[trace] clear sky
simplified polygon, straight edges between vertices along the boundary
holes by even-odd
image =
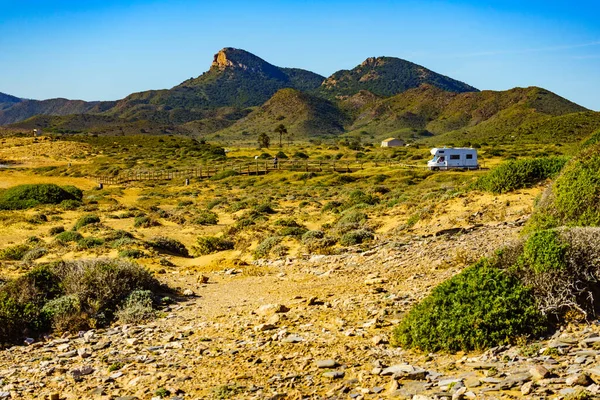
[[[377,0],[281,1],[84,0],[72,1],[0,0],[0,91],[21,97],[40,99],[59,97],[89,100],[115,100],[137,91],[168,88],[208,70],[214,53],[224,47],[235,47],[247,50],[278,66],[305,68],[327,76],[340,69],[351,69],[369,56],[394,56],[409,60],[482,89],[503,90],[518,86],[541,86],[591,109],[600,110],[600,2],[535,0],[483,1],[381,1]]]

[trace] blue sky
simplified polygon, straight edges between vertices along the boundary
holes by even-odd
[[[600,110],[600,22],[600,5],[592,2],[540,1],[354,1],[194,1],[166,0],[144,1],[54,1],[0,0],[0,91],[22,97],[41,99],[59,97],[89,100],[118,99],[137,91],[172,87],[207,70],[215,52],[224,47],[243,48],[276,65],[308,69],[326,76],[340,69],[351,69],[369,56],[393,56],[407,59],[482,89],[503,90],[518,86],[541,86],[591,109]]]

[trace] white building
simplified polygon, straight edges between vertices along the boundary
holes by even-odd
[[[446,170],[454,168],[471,169],[478,169],[479,167],[477,157],[477,150],[472,148],[434,148],[429,152],[434,156],[427,164],[430,170]]]
[[[405,143],[403,140],[394,138],[390,138],[383,140],[381,143],[381,147],[401,147],[405,145]]]
[[[33,129],[33,136],[36,137],[41,136],[42,134],[42,129],[36,128],[37,129]]]

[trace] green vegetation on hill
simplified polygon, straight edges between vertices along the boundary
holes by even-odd
[[[504,193],[518,189],[529,187],[546,179],[555,177],[563,167],[567,161],[567,157],[543,157],[539,158],[515,160],[510,160],[493,169],[489,172],[478,179],[473,187],[496,194]]]
[[[517,88],[502,92],[486,91],[471,93],[454,93],[443,91],[428,84],[392,97],[369,102],[358,111],[354,111],[357,117],[348,129],[352,133],[364,132],[380,138],[392,136],[408,139],[422,139],[431,144],[458,144],[468,141],[479,141],[498,142],[504,140],[515,141],[528,140],[532,142],[540,141],[550,143],[562,140],[573,141],[580,140],[591,133],[590,128],[594,126],[594,122],[582,124],[580,118],[568,118],[575,113],[585,111],[585,109],[548,91],[536,87],[526,88]],[[554,116],[567,122],[561,124],[548,122],[530,135],[517,130],[522,126],[530,126],[533,122],[551,120]],[[600,113],[591,112],[581,116],[591,120],[600,119]]]
[[[395,344],[427,351],[451,351],[480,349],[515,341],[518,336],[540,336],[550,326],[562,325],[574,318],[591,320],[600,316],[600,302],[596,299],[600,288],[600,192],[600,144],[587,144],[583,151],[566,164],[552,186],[547,190],[526,227],[527,237],[498,251],[492,259],[480,261],[434,289],[431,295],[415,306],[394,330]],[[480,179],[479,184],[501,193],[510,187],[519,187],[534,178],[553,175],[564,162],[561,158],[540,160],[524,160],[503,165]],[[513,180],[511,175],[517,175],[519,179]]]
[[[369,58],[352,70],[342,70],[335,73],[325,80],[319,89],[319,93],[331,98],[347,96],[351,96],[362,90],[367,90],[377,95],[384,96],[392,96],[424,84],[428,84],[450,92],[473,92],[478,90],[464,83],[439,74],[419,65],[398,58],[388,57],[380,57],[376,58]]]
[[[245,136],[257,137],[262,132],[272,133],[279,124],[284,124],[288,131],[287,139],[294,139],[338,135],[344,132],[344,126],[348,121],[348,117],[337,108],[334,104],[327,100],[292,89],[282,89],[263,105],[252,112],[245,118],[219,134],[226,137]]]
[[[59,204],[65,201],[82,201],[82,191],[73,186],[67,186],[63,187],[53,184],[27,184],[9,188],[0,192],[0,210],[15,210],[31,208],[43,204]]]
[[[563,226],[600,226],[600,144],[593,144],[584,149],[580,154],[568,163],[550,188],[548,188],[526,227],[531,230]]]

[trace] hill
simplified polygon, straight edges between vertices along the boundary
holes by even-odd
[[[487,91],[463,93],[453,93],[428,85],[422,86],[388,98],[367,102],[365,106],[355,111],[355,119],[348,129],[350,132],[368,134],[377,137],[392,135],[406,139],[416,139],[445,134],[443,138],[457,140],[484,139],[488,140],[514,134],[516,129],[528,127],[534,129],[535,124],[556,117],[588,110],[551,92],[537,87],[517,88],[506,91]],[[355,98],[350,98],[342,103],[345,107]],[[563,128],[570,129],[566,121]]]
[[[6,125],[24,120],[36,115],[55,115],[60,116],[72,114],[95,113],[101,113],[113,107],[116,103],[114,102],[87,102],[79,100],[70,100],[61,98],[40,101],[36,100],[23,100],[12,105],[12,106],[0,111],[0,125]]]
[[[171,125],[167,125],[145,120],[128,120],[112,116],[91,114],[72,114],[64,116],[56,116],[40,115],[32,117],[24,121],[9,125],[10,129],[25,130],[31,130],[36,128],[40,128],[45,132],[63,134],[73,134],[82,133],[102,135],[115,135],[120,136],[124,135],[149,134],[163,134],[188,133],[182,129]]]
[[[293,89],[282,89],[263,105],[253,111],[246,117],[237,122],[229,128],[219,132],[219,136],[234,137],[250,136],[255,137],[262,132],[270,134],[280,123],[285,125],[291,138],[300,138],[329,136],[343,134],[345,125],[351,121],[336,105],[325,99]]]
[[[356,94],[361,90],[366,90],[380,96],[390,96],[398,94],[410,89],[418,87],[423,84],[428,84],[446,91],[461,93],[462,92],[474,92],[478,89],[464,83],[432,71],[424,67],[402,59],[390,57],[379,57],[375,58],[369,58],[351,70],[341,70],[335,73],[325,80],[318,91],[322,95],[331,98],[342,98]]]
[[[0,111],[11,107],[17,103],[21,102],[23,100],[14,96],[8,95],[9,94],[0,93]]]

